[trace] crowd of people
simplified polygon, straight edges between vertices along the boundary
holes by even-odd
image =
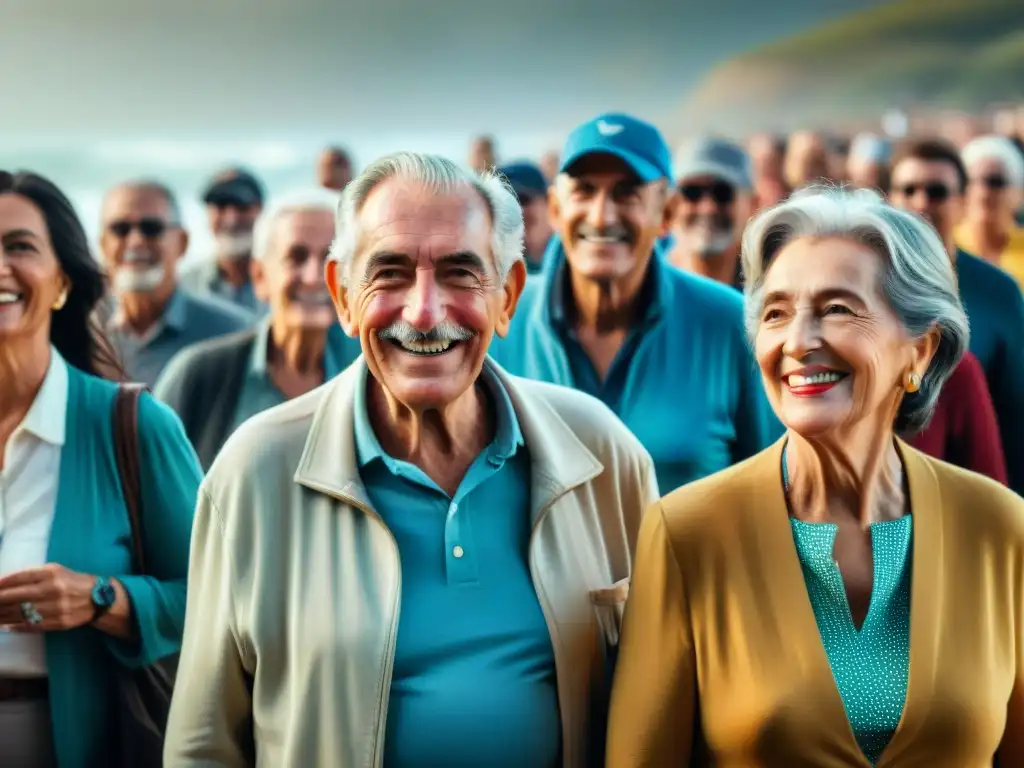
[[[273,200],[251,169],[222,169],[201,193],[217,252],[181,270],[189,239],[174,192],[157,179],[129,179],[106,193],[96,258],[72,204],[52,181],[29,172],[0,174],[0,766],[82,768],[116,765],[219,766],[930,766],[1024,765],[1024,207],[1024,158],[1019,137],[985,131],[958,144],[930,134],[895,141],[865,133],[844,144],[811,131],[748,140],[696,136],[673,152],[657,127],[631,114],[605,113],[576,126],[557,155],[500,163],[493,138],[475,139],[466,162],[403,151],[356,169],[343,147],[325,148],[310,192]]]

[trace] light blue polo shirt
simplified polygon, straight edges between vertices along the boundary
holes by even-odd
[[[489,391],[496,418],[496,437],[471,464],[454,497],[450,497],[416,466],[384,454],[368,418],[365,377],[355,397],[355,438],[361,476],[371,504],[393,533],[400,552],[402,580],[401,607],[387,721],[384,764],[388,768],[419,768],[423,766],[510,768],[553,768],[561,763],[561,733],[553,648],[529,569],[531,463],[510,398],[496,376],[486,365],[481,376]]]
[[[529,278],[506,339],[496,340],[489,351],[509,373],[576,388],[600,399],[611,408],[642,443],[654,460],[658,484],[663,493],[728,467],[759,452],[781,435],[782,429],[770,408],[744,331],[743,296],[733,288],[678,269],[665,262],[660,251],[653,254],[640,298],[642,313],[604,378],[600,378],[575,334],[565,306],[571,301],[565,256],[557,237],[546,255],[544,273]]]
[[[256,335],[235,408],[232,431],[254,415],[286,402],[286,398],[269,377],[268,362],[271,319],[269,315],[261,319],[256,326]],[[323,355],[324,381],[330,381],[358,356],[358,349],[349,339],[332,328],[328,333]]]

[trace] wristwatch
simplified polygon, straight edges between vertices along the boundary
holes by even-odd
[[[96,582],[91,592],[91,601],[94,607],[93,623],[99,619],[107,613],[116,601],[116,592],[109,580],[103,577],[97,577]]]

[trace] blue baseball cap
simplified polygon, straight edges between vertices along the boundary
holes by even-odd
[[[747,152],[738,145],[730,141],[714,137],[703,137],[685,144],[680,148],[675,157],[676,182],[699,176],[710,176],[721,179],[736,188],[746,190],[753,189],[753,173],[752,162]]]
[[[651,124],[625,114],[617,113],[605,113],[579,126],[570,133],[563,150],[559,173],[566,172],[571,166],[584,157],[593,154],[607,154],[625,161],[643,182],[648,183],[664,178],[673,179],[671,153],[659,130]]]
[[[505,165],[497,170],[505,177],[521,202],[525,199],[529,199],[546,196],[548,184],[542,172],[538,166],[529,162],[518,162]]]

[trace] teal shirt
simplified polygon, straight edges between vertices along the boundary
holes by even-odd
[[[411,768],[421,766],[511,768],[560,766],[560,723],[553,650],[547,625],[534,588],[528,564],[530,528],[530,461],[511,401],[497,377],[485,367],[483,378],[490,391],[497,424],[495,439],[473,462],[454,496],[450,497],[417,467],[384,454],[368,419],[364,379],[355,399],[355,437],[361,476],[371,503],[396,538],[401,560],[402,596],[386,730],[384,761],[386,768]]]
[[[62,450],[57,501],[47,559],[77,572],[118,578],[131,600],[139,639],[127,643],[87,626],[64,632],[49,632],[45,637],[55,747],[60,768],[105,768],[112,764],[111,744],[114,715],[116,667],[138,668],[180,651],[184,621],[191,526],[201,477],[199,462],[174,411],[145,394],[141,400],[138,424],[145,552],[150,576],[131,575],[130,529],[113,448],[112,413],[116,385],[84,373],[69,364],[68,400],[65,443]]]
[[[808,592],[824,646],[856,740],[871,763],[875,764],[890,740],[902,716],[906,696],[909,671],[910,605],[910,546],[912,535],[912,517],[907,515],[896,520],[877,522],[871,526],[874,568],[872,594],[868,613],[860,629],[856,628],[852,620],[842,575],[832,558],[837,526],[827,523],[810,524],[794,519],[790,521]]]
[[[742,297],[735,289],[677,269],[664,262],[660,252],[654,253],[642,296],[643,315],[627,339],[602,382],[567,321],[566,305],[569,300],[565,256],[556,237],[545,259],[544,273],[528,279],[507,338],[493,342],[490,353],[505,369],[514,374],[576,388],[603,400],[630,429],[654,459],[659,488],[666,492],[756,454],[782,433],[770,409],[745,335]]]
[[[232,432],[242,423],[256,414],[286,402],[287,398],[274,384],[268,375],[268,350],[270,330],[270,317],[268,316],[259,321],[247,370],[245,371],[234,414]],[[325,346],[323,363],[325,376],[324,380],[329,381],[354,359],[354,354],[345,354],[346,350],[334,342],[345,338],[329,333]]]

